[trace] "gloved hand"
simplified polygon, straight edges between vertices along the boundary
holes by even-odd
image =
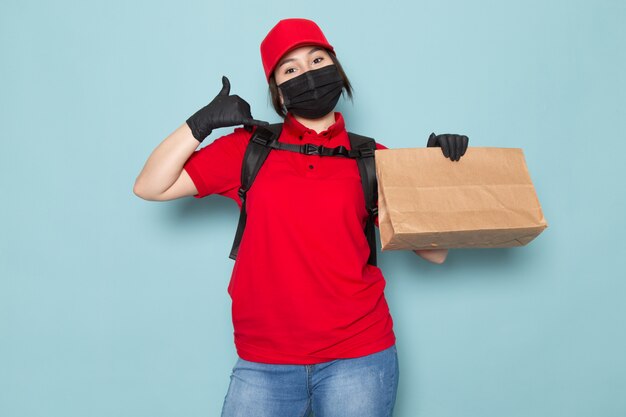
[[[227,77],[223,75],[222,79],[223,87],[216,97],[207,105],[199,110],[186,120],[186,122],[190,128],[194,137],[201,142],[216,128],[232,126],[243,124],[247,131],[252,131],[252,125],[263,126],[269,125],[268,122],[253,119],[250,110],[250,105],[244,100],[237,95],[229,95],[230,89],[230,83]]]
[[[441,147],[444,155],[447,159],[448,157],[453,161],[458,161],[466,152],[468,145],[468,137],[464,135],[452,134],[447,134],[437,135],[433,132],[428,138],[427,147]]]

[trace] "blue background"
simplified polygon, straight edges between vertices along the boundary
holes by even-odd
[[[152,150],[190,115],[210,101],[221,88],[221,75],[228,75],[234,93],[248,100],[255,118],[278,122],[270,106],[259,53],[261,39],[280,18],[304,17],[316,20],[335,49],[355,89],[354,103],[339,101],[349,130],[373,136],[390,148],[425,146],[429,132],[467,134],[473,146],[522,147],[549,227],[529,246],[506,249],[452,250],[444,265],[431,264],[409,251],[379,251],[379,262],[387,280],[386,294],[395,323],[401,372],[395,415],[439,417],[626,416],[626,278],[624,170],[626,119],[626,4],[622,1],[473,1],[302,2],[299,7],[283,2],[66,1],[46,2],[3,0],[0,6],[1,84],[0,211],[0,414],[4,417],[71,416],[219,416],[235,357],[227,287],[233,263],[228,257],[239,214],[235,202],[220,196],[164,202],[147,202],[132,194],[134,181]],[[216,130],[208,140],[232,132],[231,128]]]

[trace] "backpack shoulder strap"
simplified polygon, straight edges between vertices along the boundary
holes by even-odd
[[[377,208],[378,193],[374,154],[376,147],[376,143],[373,138],[348,132],[352,150],[358,149],[361,151],[356,158],[360,174],[368,217],[366,223],[364,232],[365,232],[370,248],[370,255],[367,263],[377,266],[376,249],[375,219],[378,213]]]
[[[241,186],[237,192],[242,201],[242,205],[237,229],[232,248],[230,253],[229,258],[236,259],[239,247],[245,228],[247,216],[246,211],[246,194],[252,185],[257,174],[272,149],[269,144],[278,139],[282,130],[283,123],[277,123],[266,126],[257,126],[247,146],[242,163],[241,180]]]

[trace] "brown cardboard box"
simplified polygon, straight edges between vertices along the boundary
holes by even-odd
[[[450,248],[493,248],[525,245],[539,235],[547,226],[526,165],[522,149],[516,148],[470,147],[458,162],[444,157],[441,148],[404,148],[376,150],[375,156],[378,185],[378,205],[379,227],[382,250]]]

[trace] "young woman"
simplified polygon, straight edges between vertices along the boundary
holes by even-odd
[[[312,411],[316,417],[341,416],[392,416],[399,378],[399,370],[393,323],[384,295],[385,280],[380,269],[368,263],[369,247],[363,228],[367,214],[358,167],[354,159],[306,154],[274,149],[268,156],[246,196],[247,221],[228,288],[231,297],[235,344],[238,355],[223,404],[222,416],[305,416]],[[222,77],[223,88],[213,101],[194,114],[153,151],[135,183],[134,194],[148,200],[163,201],[188,196],[198,198],[218,194],[231,198],[241,207],[242,202],[238,194],[244,153],[251,137],[258,127],[269,123],[253,119],[248,103],[236,95],[230,95],[229,79]],[[331,45],[315,22],[305,19],[283,19],[272,28],[261,44],[261,57],[274,109],[284,120],[279,141],[292,144],[310,143],[327,147],[351,147],[343,116],[334,109],[343,90],[352,98],[351,85]],[[456,161],[464,154],[468,141],[466,135],[431,135],[427,146],[441,146],[444,156]],[[198,146],[215,128],[242,125],[199,150]],[[444,250],[414,251],[431,262],[442,263],[448,253]],[[377,142],[376,149],[387,148]]]

